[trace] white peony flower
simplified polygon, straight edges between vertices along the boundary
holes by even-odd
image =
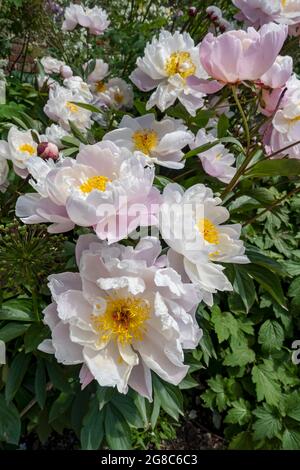
[[[97,103],[101,106],[105,105],[110,108],[120,109],[123,108],[130,109],[133,105],[133,93],[132,86],[120,78],[112,78],[106,83],[100,83],[96,88],[96,93]]]
[[[73,76],[64,80],[63,85],[68,89],[72,91],[76,96],[78,98],[87,103],[91,102],[93,98],[89,88],[89,85],[83,81],[81,77],[77,76]]]
[[[45,134],[44,134],[40,136],[40,141],[43,142],[49,142],[54,143],[60,150],[64,147],[61,142],[61,139],[69,135],[69,133],[64,129],[60,126],[55,124],[51,124],[50,126],[45,129]]]
[[[180,120],[167,117],[160,121],[155,121],[155,114],[149,114],[135,118],[128,116],[124,116],[119,124],[119,128],[107,133],[102,140],[110,140],[120,147],[126,147],[132,152],[136,151],[141,152],[146,156],[150,164],[155,163],[162,166],[179,169],[184,167],[184,162],[182,159],[184,153],[180,150],[193,141],[194,136]]]
[[[136,63],[137,67],[130,76],[131,80],[140,90],[145,91],[156,89],[152,94],[147,104],[147,110],[156,105],[162,112],[174,104],[177,98],[192,116],[196,115],[196,110],[203,106],[203,98],[205,95],[201,92],[191,88],[187,83],[187,77],[194,76],[201,79],[209,78],[207,74],[204,70],[200,62],[198,47],[194,47],[194,42],[188,33],[180,34],[178,31],[173,34],[167,31],[162,31],[158,39],[153,38],[152,42],[147,44],[145,49],[143,58],[138,58]]]
[[[95,66],[92,72],[88,75],[87,79],[87,83],[98,85],[96,84],[102,85],[102,83],[103,79],[107,76],[109,67],[107,63],[106,63],[101,59],[95,59]],[[86,69],[93,60],[92,59],[83,65],[83,67],[85,71]]]
[[[223,145],[219,143],[210,149],[200,153],[199,158],[201,161],[204,171],[211,176],[218,178],[221,181],[225,183],[229,183],[235,174],[237,169],[232,166],[235,162],[235,158],[234,155],[230,153]],[[204,129],[200,129],[197,134],[194,142],[190,144],[191,150],[211,142],[213,142],[217,139],[211,134],[207,133]]]
[[[232,286],[223,272],[224,268],[216,262],[249,263],[243,243],[239,238],[241,231],[241,224],[222,225],[229,217],[229,213],[226,208],[220,206],[221,199],[213,197],[213,192],[202,184],[198,184],[190,188],[185,192],[179,185],[171,183],[164,188],[163,199],[160,210],[160,231],[163,238],[170,248],[168,254],[170,265],[183,275],[187,275],[191,281],[199,287],[203,296],[203,300],[211,306],[213,302],[212,294],[218,291],[232,290]]]
[[[127,393],[129,387],[151,400],[152,396],[151,370],[167,382],[178,385],[186,374],[189,368],[184,363],[184,349],[195,349],[202,335],[195,319],[195,311],[200,299],[192,283],[184,283],[177,272],[166,265],[166,257],[159,257],[161,250],[159,239],[152,237],[142,238],[135,248],[117,244],[109,246],[104,242],[100,242],[95,235],[83,235],[78,240],[76,250],[79,273],[65,273],[49,276],[49,285],[53,301],[44,311],[44,321],[51,329],[51,340],[44,340],[39,347],[41,351],[54,354],[58,362],[68,365],[82,364],[80,377],[83,388],[94,379],[102,386],[116,387],[120,393]]]
[[[85,130],[91,127],[91,112],[76,105],[72,102],[84,102],[82,95],[75,90],[68,89],[59,85],[54,85],[49,92],[49,99],[44,107],[44,111],[47,116],[66,130],[69,130],[69,121],[73,122],[80,130]]]
[[[263,85],[269,87],[273,89],[280,88],[284,86],[290,78],[293,72],[293,61],[292,57],[288,56],[281,56],[279,55],[276,59],[274,63],[268,71],[260,77],[260,81],[261,81]]]
[[[28,174],[26,167],[28,160],[32,157],[37,156],[37,147],[38,145],[33,138],[31,130],[26,131],[22,131],[18,130],[15,126],[12,126],[8,132],[7,141],[1,140],[0,143],[0,157],[5,158],[13,162],[14,169],[17,174],[22,177],[26,177]]]
[[[110,23],[108,19],[107,12],[101,8],[97,6],[93,8],[84,8],[80,5],[76,5],[71,3],[65,10],[65,18],[62,27],[63,31],[70,31],[74,30],[77,24],[88,29],[90,34],[96,35],[100,35],[106,30]]]
[[[65,67],[65,62],[57,59],[50,56],[46,56],[41,59],[41,63],[43,66],[44,70],[46,74],[54,74],[52,73],[59,74],[61,71],[61,69],[64,65]]]

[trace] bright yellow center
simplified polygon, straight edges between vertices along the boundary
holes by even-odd
[[[106,85],[101,81],[99,81],[95,83],[96,90],[99,94],[100,93],[104,92],[106,89]]]
[[[142,341],[146,330],[145,323],[150,315],[150,309],[148,303],[142,299],[131,297],[124,297],[126,298],[112,299],[108,299],[105,314],[97,316],[92,316],[92,322],[95,329],[99,334],[100,341],[105,341],[112,340],[117,341],[122,344],[130,344],[134,341]]]
[[[292,124],[299,121],[300,119],[300,115],[293,118],[290,118],[289,121],[290,124]]]
[[[137,131],[132,135],[132,139],[135,145],[135,150],[138,150],[142,152],[147,155],[149,155],[152,150],[156,147],[158,139],[157,133],[156,132],[151,130],[143,129],[144,130]]]
[[[282,9],[283,8],[285,8],[287,1],[288,0],[281,0]]]
[[[96,189],[100,191],[105,191],[107,183],[111,181],[109,178],[105,176],[100,175],[98,176],[93,176],[89,178],[83,183],[80,185],[79,189],[84,193],[89,193],[93,190]]]
[[[69,110],[70,112],[74,113],[78,112],[79,109],[78,106],[73,103],[72,103],[68,101],[67,103],[66,101],[66,106]]]
[[[119,104],[121,104],[122,103],[124,99],[124,95],[123,94],[119,92],[115,92],[114,97],[115,101]]]
[[[205,218],[198,220],[197,227],[198,229],[203,236],[204,239],[209,243],[217,245],[220,242],[219,237],[219,233],[215,225],[209,219]]]
[[[18,150],[22,152],[26,152],[30,154],[30,155],[34,155],[36,153],[36,149],[30,144],[26,143],[21,145],[18,147]]]
[[[192,61],[189,52],[173,52],[170,56],[165,65],[165,69],[168,75],[170,76],[178,74],[184,79],[194,74],[196,70],[196,66]]]

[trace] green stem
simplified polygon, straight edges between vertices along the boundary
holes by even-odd
[[[232,91],[234,99],[241,115],[242,119],[247,142],[246,155],[247,156],[249,152],[250,146],[250,135],[249,128],[246,116],[243,109],[238,97],[237,90],[237,88],[234,84],[232,87]]]

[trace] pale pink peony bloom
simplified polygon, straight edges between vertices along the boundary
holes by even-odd
[[[269,22],[276,21],[279,17],[281,10],[281,0],[233,0],[233,3],[240,11],[236,16],[237,19],[243,21],[248,25],[253,26],[257,28]]]
[[[199,158],[202,164],[204,170],[207,174],[216,178],[225,183],[229,183],[235,174],[237,169],[232,166],[235,162],[235,157],[225,148],[223,144],[219,143],[211,148],[199,154]],[[201,146],[215,141],[216,139],[212,134],[206,133],[205,129],[200,129],[197,134],[194,142],[190,144],[191,150]]]
[[[99,88],[101,83],[102,86],[102,80],[107,76],[109,67],[107,63],[106,63],[101,59],[95,59],[95,67],[87,77],[87,83],[92,84],[99,84]],[[84,70],[92,63],[92,59],[87,62],[83,65]]]
[[[43,67],[46,74],[51,74],[56,73],[54,74],[59,74],[61,70],[61,68],[65,66],[65,62],[50,56],[46,56],[41,59],[41,63]]]
[[[202,64],[208,75],[221,82],[221,86],[228,84],[235,84],[245,80],[258,80],[262,75],[268,71],[275,61],[287,36],[287,27],[283,25],[279,25],[271,23],[262,27],[258,32],[253,28],[248,28],[247,31],[240,30],[227,32],[217,37],[210,33],[207,34],[200,46],[200,57]]]
[[[260,81],[263,85],[274,89],[278,88],[282,88],[287,82],[290,78],[293,72],[293,61],[292,57],[288,56],[278,56],[273,64],[267,72],[266,72],[260,77]]]
[[[134,95],[133,94],[132,86],[120,78],[116,77],[111,79],[106,83],[99,82],[97,87],[97,85],[92,88],[94,92],[96,100],[96,104],[102,106],[106,106],[110,108],[117,109],[128,109],[132,108]]]
[[[83,388],[94,379],[102,386],[116,387],[120,393],[127,393],[128,387],[152,401],[152,391],[151,370],[167,382],[178,385],[186,375],[188,368],[184,363],[184,349],[195,349],[202,335],[195,318],[195,311],[201,299],[194,285],[182,281],[179,274],[167,265],[166,257],[160,257],[161,247],[158,238],[150,237],[142,238],[135,248],[116,244],[108,246],[106,242],[100,242],[95,235],[82,235],[77,242],[76,254],[79,273],[65,273],[49,276],[49,285],[53,301],[44,311],[44,321],[51,329],[51,338],[42,342],[39,347],[42,352],[54,354],[58,362],[68,365],[81,364],[80,379]]]
[[[74,30],[77,24],[88,29],[90,34],[97,35],[104,34],[102,33],[106,30],[110,23],[108,19],[106,11],[96,5],[94,8],[84,8],[80,5],[70,4],[65,11],[65,19],[62,26],[63,31],[70,31]]]
[[[71,68],[67,65],[63,65],[60,69],[60,73],[63,78],[66,79],[67,79],[73,76],[73,72]]]
[[[160,195],[158,190],[153,187],[154,169],[146,166],[142,158],[137,159],[127,148],[120,148],[111,142],[106,141],[92,145],[82,146],[76,159],[68,158],[61,160],[53,167],[53,162],[31,159],[27,166],[34,179],[30,182],[39,194],[27,194],[19,197],[16,207],[16,214],[25,223],[34,223],[49,222],[53,223],[48,230],[53,233],[65,232],[74,228],[75,224],[85,227],[92,226],[100,239],[107,239],[111,243],[125,238],[139,226],[157,225],[157,214],[159,209]]]

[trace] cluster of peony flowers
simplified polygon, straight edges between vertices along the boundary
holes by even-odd
[[[133,88],[119,77],[107,79],[109,66],[100,59],[84,63],[86,82],[79,76],[64,77],[62,69],[65,65],[48,57],[43,63],[46,73],[62,74],[64,81],[52,81],[44,112],[53,122],[40,136],[34,130],[22,131],[13,126],[9,131],[7,141],[0,141],[0,187],[5,183],[7,175],[7,160],[12,160],[15,171],[23,177],[27,176],[34,191],[18,197],[15,214],[26,224],[48,223],[49,233],[69,232],[77,226],[89,228],[91,233],[79,237],[76,247],[78,272],[57,274],[48,278],[53,301],[44,311],[44,320],[51,330],[51,337],[40,345],[40,350],[53,354],[62,364],[81,364],[80,379],[83,388],[95,379],[101,386],[117,387],[119,392],[126,393],[129,387],[152,400],[151,371],[171,384],[179,384],[189,369],[184,363],[184,351],[195,348],[203,335],[196,319],[197,306],[202,301],[211,306],[215,293],[234,289],[224,271],[226,263],[249,263],[241,236],[241,225],[226,223],[231,216],[220,198],[205,184],[196,184],[185,190],[177,183],[168,183],[161,192],[155,183],[158,165],[176,171],[184,167],[187,148],[195,149],[206,146],[198,155],[204,171],[224,184],[229,184],[236,173],[235,156],[217,139],[215,130],[200,129],[195,136],[182,120],[166,116],[159,120],[153,112],[136,118],[125,114],[114,130],[108,131],[100,142],[88,140],[89,144],[80,144],[76,157],[64,156],[61,150],[74,125],[85,135],[97,118],[87,105],[116,109],[129,108],[133,105]],[[234,87],[249,81],[261,99],[261,111],[269,116],[274,114],[270,128],[264,130],[267,144],[274,149],[296,141],[299,124],[299,81],[292,73],[291,58],[278,56],[288,33],[287,25],[268,23],[258,31],[251,27],[247,30],[228,31],[215,38],[210,32],[197,47],[188,33],[163,31],[145,47],[144,57],[138,59],[130,80],[142,91],[153,91],[146,106],[164,111],[178,100],[192,117],[210,102],[206,96],[226,86]],[[92,23],[99,12],[98,7],[85,11],[78,4],[66,8],[64,30],[72,30],[78,23],[97,35],[101,29],[98,22]],[[299,148],[295,145],[289,154],[298,156]],[[151,236],[145,235],[143,227],[152,228]],[[267,97],[274,93],[273,102],[267,105]]]
[[[62,27],[63,31],[72,31],[79,25],[87,29],[90,34],[95,35],[99,35],[103,33],[108,27],[110,23],[106,11],[101,8],[97,6],[90,8],[85,8],[81,5],[75,4],[70,4],[65,11],[65,18]]]

